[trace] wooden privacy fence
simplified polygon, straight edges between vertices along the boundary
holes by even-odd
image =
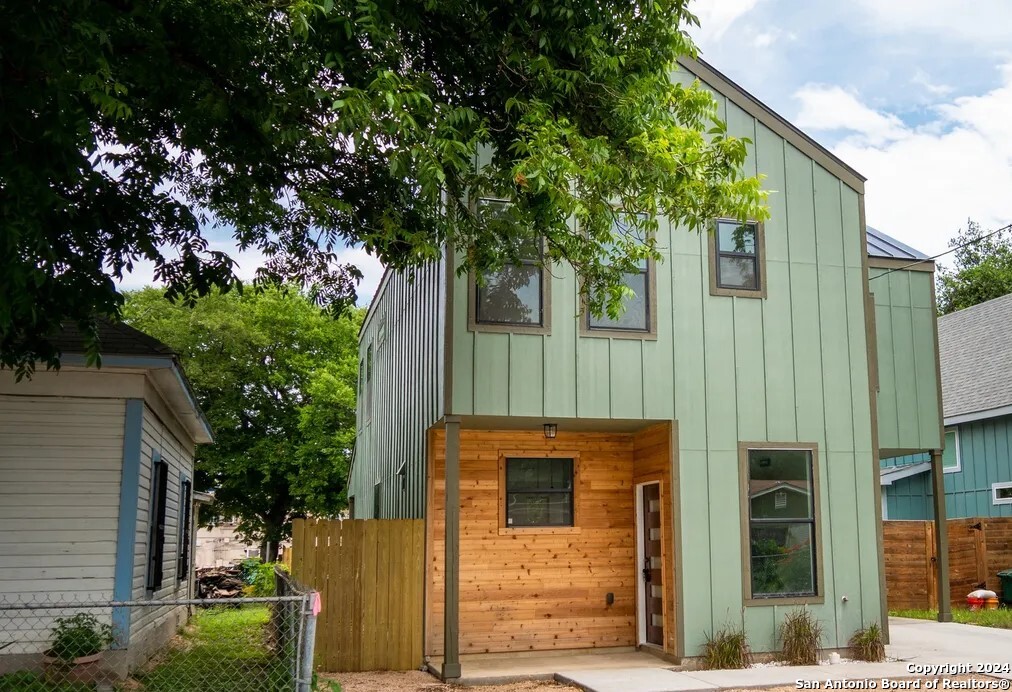
[[[938,605],[937,561],[934,521],[884,521],[884,537],[887,601],[889,609],[936,609]],[[1000,585],[997,575],[998,570],[1012,569],[1012,518],[973,518],[948,520],[950,586],[951,606],[964,607],[966,594],[981,586],[1000,593]]]
[[[318,590],[322,599],[322,609],[317,622],[315,663],[318,670],[329,672],[346,672],[376,670],[407,670],[417,668],[422,662],[424,555],[424,522],[420,520],[308,520],[295,520],[293,528],[292,573],[297,580]]]

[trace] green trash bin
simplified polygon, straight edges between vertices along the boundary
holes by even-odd
[[[1000,596],[1003,603],[1007,605],[1012,605],[1012,569],[998,572],[998,576],[1001,583],[1001,592]]]

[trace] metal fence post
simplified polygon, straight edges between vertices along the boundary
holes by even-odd
[[[303,610],[304,624],[300,654],[300,667],[297,688],[297,692],[310,692],[312,683],[315,636],[317,617],[313,612],[313,605],[317,596],[315,591],[308,594],[303,602]]]

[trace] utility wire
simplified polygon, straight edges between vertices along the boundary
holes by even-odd
[[[938,254],[932,257],[916,260],[906,265],[889,270],[870,278],[869,281],[886,276],[894,272],[904,270],[922,263],[929,262],[963,248],[979,242],[995,235],[1012,229],[1012,223],[962,244],[958,246],[953,247],[946,251]]]

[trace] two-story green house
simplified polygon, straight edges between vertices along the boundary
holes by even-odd
[[[744,625],[754,651],[775,651],[777,625],[791,608],[804,604],[824,623],[824,647],[843,648],[857,628],[883,620],[883,580],[878,469],[880,448],[899,454],[942,447],[938,398],[920,398],[914,408],[896,406],[898,394],[913,386],[938,391],[932,296],[892,293],[878,306],[869,273],[888,274],[885,284],[921,281],[902,261],[866,239],[863,177],[706,63],[685,60],[679,78],[698,78],[714,92],[731,134],[751,139],[747,173],[765,175],[771,218],[734,233],[738,223],[715,219],[712,234],[691,233],[660,220],[662,259],[627,277],[636,297],[619,320],[593,317],[584,310],[572,267],[540,265],[538,256],[479,282],[455,272],[456,257],[416,270],[412,277],[387,272],[361,329],[360,419],[350,489],[354,518],[425,517],[427,524],[425,654],[441,662],[444,678],[460,676],[460,654],[639,646],[677,658],[698,656],[707,634],[729,621]],[[889,320],[892,296],[912,329],[898,334]],[[879,435],[878,401],[887,400],[890,425]],[[875,312],[888,322],[875,342]],[[883,354],[897,367],[877,366]]]

